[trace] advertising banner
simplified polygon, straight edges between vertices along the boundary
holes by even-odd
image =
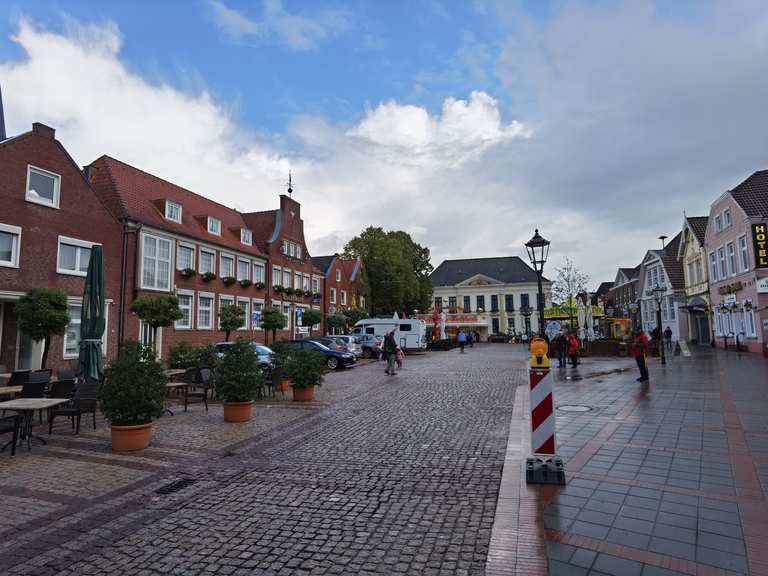
[[[761,269],[768,268],[768,224],[762,223],[751,225],[754,252],[755,256],[755,264],[756,268]]]

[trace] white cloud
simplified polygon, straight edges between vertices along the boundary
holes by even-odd
[[[262,0],[262,16],[260,20],[254,20],[227,6],[220,0],[209,0],[215,24],[229,39],[242,42],[263,42],[272,38],[294,50],[314,50],[320,42],[345,32],[350,28],[351,17],[348,12],[340,10],[323,10],[314,15],[292,14],[283,8],[282,0]]]

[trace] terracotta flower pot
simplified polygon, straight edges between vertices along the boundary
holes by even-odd
[[[244,402],[224,402],[224,420],[227,422],[245,422],[251,419],[252,411],[254,402],[251,400]]]
[[[281,393],[285,393],[289,391],[290,389],[290,380],[286,378],[282,378],[279,382],[278,387],[278,391]]]
[[[152,426],[151,422],[146,424],[122,426],[112,425],[111,430],[112,450],[117,452],[120,451],[133,451],[145,449],[150,444]]]
[[[306,402],[314,400],[314,386],[303,388],[293,387],[293,400],[300,402]]]

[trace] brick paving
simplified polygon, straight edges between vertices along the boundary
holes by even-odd
[[[395,378],[385,377],[381,363],[333,374],[313,405],[300,407],[278,400],[259,404],[250,424],[224,425],[218,405],[207,414],[199,407],[158,420],[152,446],[141,453],[115,456],[109,450],[107,429],[100,421],[98,431],[84,430],[79,437],[70,435],[63,420],[47,445],[0,457],[0,574],[56,574],[406,574],[484,574],[517,389],[525,380],[522,351],[504,345],[473,348],[468,354],[442,353],[408,357],[406,369]],[[195,483],[173,494],[159,495],[155,490],[183,477]]]

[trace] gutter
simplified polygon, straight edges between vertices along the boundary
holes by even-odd
[[[126,287],[127,279],[128,234],[137,233],[142,227],[141,223],[136,223],[132,222],[127,218],[122,218],[120,221],[123,227],[122,242],[121,267],[120,278],[120,294],[118,316],[118,353],[122,348],[125,336]]]

